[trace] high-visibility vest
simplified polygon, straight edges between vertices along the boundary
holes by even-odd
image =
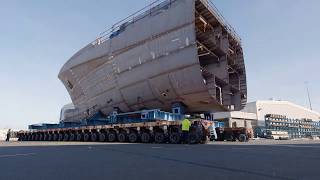
[[[188,119],[184,119],[182,122],[182,131],[189,131],[191,124],[191,123]]]

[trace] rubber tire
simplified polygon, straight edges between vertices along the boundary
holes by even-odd
[[[43,141],[48,141],[48,134],[44,134]]]
[[[65,136],[61,133],[59,133],[58,137],[58,141],[63,141],[64,137]]]
[[[141,134],[141,142],[144,143],[150,143],[151,139],[151,135],[148,133],[145,132]]]
[[[34,141],[39,141],[39,135],[37,133],[34,138]]]
[[[130,132],[132,133],[129,133],[128,138],[129,142],[132,143],[136,143],[138,140],[138,134],[134,132]]]
[[[18,141],[23,141],[23,135],[19,135],[18,137]]]
[[[32,135],[31,133],[29,140],[29,141],[33,141],[34,137],[33,133]]]
[[[29,140],[29,141],[33,141],[34,135],[30,134],[29,137],[30,135]]]
[[[99,142],[105,142],[106,140],[106,134],[105,133],[101,133],[100,131],[99,136]]]
[[[18,135],[18,141],[22,141],[23,137],[22,135]]]
[[[43,141],[43,135],[41,134],[39,134],[38,139],[38,141]]]
[[[96,133],[92,133],[90,136],[91,143],[92,142],[96,142],[98,139],[98,137]]]
[[[118,135],[118,141],[121,142],[126,142],[127,138],[127,136],[124,132],[120,132]]]
[[[21,135],[21,141],[25,141],[26,137],[25,135]]]
[[[200,139],[197,133],[195,132],[191,132],[190,134],[189,132],[188,141],[190,144],[198,144],[200,141]]]
[[[163,133],[155,133],[154,139],[155,141],[155,143],[160,143],[158,144],[163,143],[165,142],[165,134]]]
[[[110,142],[115,142],[117,140],[116,133],[114,132],[109,132],[107,135],[107,140]]]
[[[58,141],[59,137],[59,135],[58,134],[54,134],[53,137],[53,141]]]
[[[75,141],[75,134],[71,133],[69,136],[68,142],[69,141]]]
[[[63,141],[69,141],[70,136],[68,135],[70,134],[65,133],[63,139]]]
[[[88,142],[90,139],[90,135],[88,133],[84,133],[83,137],[83,141],[86,142]]]
[[[53,135],[52,134],[48,134],[48,141],[52,141],[53,139]]]
[[[82,141],[82,133],[77,133],[76,136],[76,141]]]
[[[30,135],[26,135],[26,141],[29,141],[30,137]]]
[[[180,134],[176,132],[172,132],[174,133],[170,133],[169,138],[170,143],[174,144],[178,144],[180,142],[181,138]]]
[[[39,141],[43,141],[43,134],[39,134]]]
[[[247,140],[247,138],[245,134],[240,134],[239,137],[239,141],[242,142],[246,142]]]

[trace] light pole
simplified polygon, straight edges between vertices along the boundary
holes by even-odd
[[[309,91],[308,85],[308,81],[305,82],[308,98],[310,110],[312,110],[312,105]]]

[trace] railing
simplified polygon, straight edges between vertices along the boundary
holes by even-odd
[[[226,20],[217,8],[211,1],[212,0],[200,0],[202,1],[204,5],[206,5],[208,9],[212,11],[212,12],[220,23],[223,25],[224,25],[224,27],[233,37],[238,43],[241,43],[241,39],[239,35],[238,35],[234,29]]]
[[[168,8],[172,5],[171,4],[178,0],[155,0],[154,2],[134,13],[120,21],[116,23],[110,28],[106,30],[99,34],[98,38],[97,38],[92,42],[90,43],[93,45],[100,44],[109,39],[110,39],[124,31],[127,26],[140,20],[150,15],[159,10]],[[214,14],[217,19],[223,26],[233,37],[238,43],[241,43],[241,39],[234,29],[232,27],[225,19],[213,3],[209,0],[201,0],[204,5]]]
[[[157,0],[145,7],[134,13],[122,20],[116,23],[110,28],[106,30],[99,34],[98,38],[92,42],[90,44],[94,45],[102,43],[107,40],[110,39],[124,31],[127,26],[140,20],[146,17],[163,8],[167,8],[174,2],[178,0]]]

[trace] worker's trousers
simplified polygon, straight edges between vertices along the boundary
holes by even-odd
[[[189,131],[182,131],[182,143],[186,143],[185,144],[189,143]]]

